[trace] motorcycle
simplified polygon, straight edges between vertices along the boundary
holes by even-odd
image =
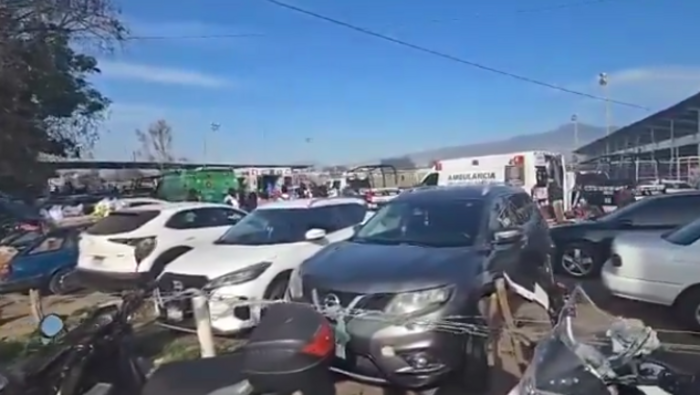
[[[569,296],[561,312],[558,322],[546,338],[540,341],[534,350],[532,361],[518,384],[507,395],[688,395],[700,393],[700,380],[694,375],[682,373],[667,364],[654,360],[650,355],[661,347],[656,332],[639,321],[610,316],[595,305],[582,288],[577,287]]]
[[[210,358],[174,362],[162,365],[146,379],[146,370],[133,352],[133,332],[129,318],[143,301],[147,291],[135,291],[124,296],[121,306],[111,305],[99,308],[74,329],[66,331],[63,320],[55,315],[48,315],[40,322],[40,331],[48,343],[39,353],[7,372],[0,372],[0,395],[7,395],[189,395],[249,395],[253,393],[274,393],[287,394],[298,390],[307,395],[333,395],[335,391],[333,376],[329,368],[335,349],[335,338],[329,322],[311,306],[287,303],[271,305],[264,310],[260,323],[251,334],[246,345],[232,353]]]
[[[138,394],[146,380],[146,372],[142,362],[136,356],[133,349],[133,329],[129,318],[144,300],[145,291],[124,295],[121,305],[115,304],[105,305],[94,310],[76,327],[67,332],[63,319],[56,315],[47,315],[41,321],[39,327],[44,345],[36,354],[5,371],[0,372],[0,394],[46,395],[50,394],[73,395],[81,395],[87,393],[94,395],[128,395]]]
[[[330,363],[335,354],[335,337],[329,322],[311,306],[291,303],[279,303],[266,308],[258,325],[251,334],[246,345],[232,353],[210,358],[169,363],[158,368],[149,379],[140,395],[235,395],[266,394],[290,394],[300,390],[304,395],[335,395],[334,377],[330,370]]]

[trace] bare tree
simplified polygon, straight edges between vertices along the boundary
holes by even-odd
[[[138,157],[146,161],[153,162],[161,164],[175,162],[177,157],[173,151],[173,141],[172,128],[166,121],[161,119],[151,124],[145,132],[139,129],[135,131],[140,147],[137,153]]]

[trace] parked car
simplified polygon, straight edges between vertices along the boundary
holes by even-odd
[[[81,228],[72,227],[70,228],[58,228],[46,234],[32,239],[29,245],[24,245],[22,249],[17,252],[8,263],[0,268],[0,293],[23,292],[34,288],[45,289],[54,294],[60,294],[75,290],[72,285],[68,285],[65,280],[76,266],[78,257],[78,236]]]
[[[345,240],[353,235],[353,227],[366,219],[367,203],[359,198],[301,199],[272,202],[259,207],[213,243],[202,244],[179,257],[167,266],[159,279],[159,293],[164,295],[190,288],[205,288],[211,292],[209,304],[213,329],[220,334],[233,334],[257,324],[261,309],[257,307],[240,307],[232,310],[229,305],[231,300],[244,299],[250,300],[279,299],[284,296],[291,271],[329,244]],[[193,328],[191,309],[188,301],[165,301],[157,298],[156,307],[161,315],[161,324],[177,329]]]
[[[626,234],[615,239],[612,246],[612,255],[603,267],[602,276],[603,282],[613,295],[623,298],[672,307],[676,317],[685,326],[692,330],[700,331],[700,266],[697,261],[700,256],[700,218],[687,225],[662,234]]]
[[[449,379],[462,388],[483,391],[488,382],[487,339],[477,336],[455,335],[427,325],[407,327],[400,320],[424,322],[442,321],[456,316],[455,323],[484,325],[478,306],[481,298],[493,291],[493,279],[501,272],[521,268],[533,275],[541,270],[552,274],[546,267],[551,246],[546,223],[528,194],[521,189],[502,186],[422,187],[399,195],[377,211],[349,240],[328,246],[305,262],[292,274],[288,290],[289,299],[313,304],[328,311],[346,311],[335,308],[368,310],[390,315],[394,321],[381,322],[375,319],[330,314],[337,327],[344,335],[337,336],[335,370],[345,375],[366,381],[409,389],[434,388]]]
[[[623,234],[657,232],[668,230],[687,224],[700,216],[700,191],[693,191],[653,196],[648,197],[593,220],[555,226],[549,231],[556,247],[554,270],[573,277],[581,278],[598,276],[604,263],[610,256],[610,246],[615,237]]]
[[[3,238],[18,229],[40,229],[44,221],[40,214],[38,209],[29,206],[23,202],[15,199],[11,199],[7,197],[0,197],[0,238]]]
[[[80,255],[76,271],[76,279],[87,287],[100,291],[115,291],[132,288],[144,282],[155,280],[164,267],[191,249],[198,243],[212,242],[220,237],[226,230],[244,217],[247,213],[227,205],[197,202],[182,202],[139,206],[115,211],[97,222],[85,231],[80,240]]]

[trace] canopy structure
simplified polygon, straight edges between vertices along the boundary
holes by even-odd
[[[594,141],[574,151],[580,158],[582,162],[596,161],[606,157],[613,159],[625,156],[632,156],[663,160],[681,157],[698,156],[698,145],[700,141],[700,92],[666,109],[617,130],[609,135]]]

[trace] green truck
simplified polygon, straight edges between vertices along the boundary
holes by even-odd
[[[188,200],[190,194],[190,190],[194,190],[199,197],[201,201],[220,203],[224,201],[229,189],[238,190],[242,183],[242,179],[239,179],[233,169],[223,168],[201,168],[192,170],[180,170],[163,174],[158,181],[155,194],[157,198],[169,201],[183,201]]]

